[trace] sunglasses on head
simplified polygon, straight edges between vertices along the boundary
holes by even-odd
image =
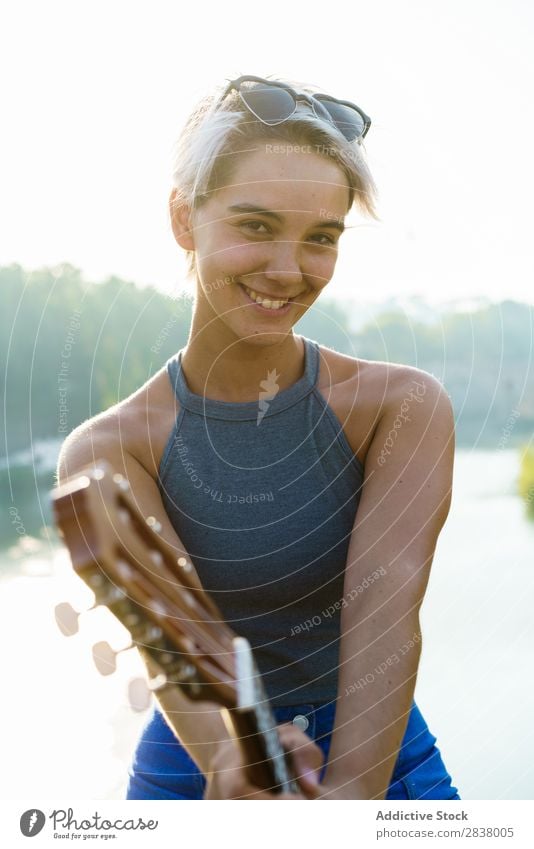
[[[371,119],[357,106],[351,102],[339,100],[327,94],[298,92],[287,84],[249,75],[231,81],[223,93],[220,102],[233,90],[237,91],[248,110],[259,120],[266,125],[275,126],[288,119],[296,111],[298,102],[306,102],[311,108],[316,116],[334,125],[348,141],[359,141],[364,138],[371,125]]]

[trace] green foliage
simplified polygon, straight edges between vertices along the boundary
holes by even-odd
[[[520,472],[518,480],[518,492],[525,501],[527,512],[530,518],[534,519],[534,447],[530,446],[522,446],[520,453],[521,455]]]
[[[347,314],[337,302],[321,299],[313,305],[295,326],[295,332],[317,341],[326,346],[343,353],[354,355],[352,347],[352,335],[349,328]]]
[[[473,312],[448,313],[431,325],[415,321],[401,312],[384,312],[355,335],[355,349],[358,357],[411,365],[432,373],[443,383],[451,398],[455,413],[457,445],[497,448],[504,439],[509,448],[534,432],[534,374],[530,365],[534,343],[534,329],[531,305],[506,300]]]
[[[41,438],[63,438],[81,422],[125,398],[142,386],[172,355],[187,343],[192,309],[190,298],[169,298],[151,288],[142,288],[113,276],[99,284],[85,282],[79,269],[67,264],[55,269],[42,269],[29,273],[16,264],[0,269],[0,390],[7,403],[6,442],[2,453],[11,453]],[[321,298],[296,325],[296,331],[340,352],[361,358],[414,365],[437,376],[444,384],[454,403],[458,444],[496,447],[505,432],[510,447],[534,432],[534,376],[528,366],[532,356],[533,331],[531,306],[507,300],[472,313],[449,313],[432,325],[413,320],[400,311],[385,311],[356,333],[350,330],[350,317],[341,303]],[[518,412],[506,431],[511,411]]]
[[[7,408],[7,449],[11,452],[41,438],[62,438],[84,420],[109,407],[136,390],[177,350],[186,343],[192,310],[188,301],[167,298],[151,288],[140,289],[133,284],[112,277],[99,285],[84,283],[78,270],[66,264],[60,277],[48,269],[26,275],[19,265],[0,270],[0,287],[2,302],[0,313],[0,358],[5,367],[0,370],[0,389]]]

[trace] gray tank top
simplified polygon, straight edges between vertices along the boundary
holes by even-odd
[[[320,350],[317,342],[305,338],[305,372],[300,379],[285,390],[277,391],[276,374],[266,374],[256,401],[239,403],[214,400],[190,392],[181,368],[181,351],[168,360],[167,369],[180,409],[160,463],[158,484],[167,515],[195,565],[204,588],[209,592],[233,630],[250,641],[272,706],[324,703],[337,698],[340,612],[348,547],[363,481],[363,466],[350,448],[339,420],[317,389]]]

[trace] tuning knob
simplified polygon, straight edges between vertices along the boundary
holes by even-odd
[[[80,613],[75,610],[69,602],[63,602],[56,605],[55,610],[55,619],[58,627],[63,635],[68,637],[77,634],[79,630],[79,621]]]
[[[152,679],[148,682],[143,678],[132,679],[129,683],[128,688],[128,698],[131,708],[137,712],[143,712],[150,706],[153,692],[157,691],[167,685],[167,679],[165,675],[161,674]]]
[[[142,712],[149,708],[152,698],[152,694],[147,685],[145,680],[141,678],[131,679],[128,685],[128,698],[130,706],[135,712]]]
[[[100,674],[104,676],[112,674],[116,671],[117,665],[116,658],[121,651],[116,651],[111,647],[107,641],[100,641],[94,645],[92,650],[93,660],[96,667]]]

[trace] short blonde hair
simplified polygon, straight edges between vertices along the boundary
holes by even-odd
[[[276,139],[287,144],[298,146],[310,145],[319,155],[323,155],[340,166],[347,178],[350,192],[349,209],[354,205],[365,215],[377,219],[376,205],[377,189],[364,156],[363,142],[349,142],[334,125],[316,117],[312,112],[296,112],[283,122],[274,126],[264,124],[245,108],[237,91],[232,91],[219,103],[224,88],[220,88],[200,100],[188,119],[173,148],[172,174],[173,204],[176,208],[186,203],[193,210],[206,201],[210,193],[228,184],[235,169],[239,154],[249,150],[252,142]],[[188,277],[196,274],[194,251],[187,251]],[[317,88],[291,81],[294,88],[312,94]]]

